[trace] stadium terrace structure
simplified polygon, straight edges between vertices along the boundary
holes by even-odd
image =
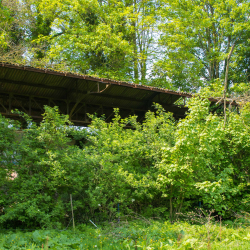
[[[12,110],[17,109],[26,113],[37,122],[41,121],[44,110],[44,105],[53,106],[58,106],[61,114],[68,114],[71,121],[78,126],[86,126],[91,123],[88,114],[105,115],[107,122],[111,121],[114,116],[114,108],[119,108],[121,117],[124,118],[130,115],[137,115],[140,122],[144,120],[145,114],[148,110],[154,110],[153,103],[159,103],[167,111],[172,112],[176,119],[185,117],[187,109],[184,105],[177,105],[176,102],[183,97],[185,104],[185,99],[193,96],[188,93],[174,91],[158,88],[94,77],[66,72],[60,72],[46,69],[42,69],[6,63],[0,63],[0,113],[5,116],[14,119],[20,119],[18,115],[11,112]]]

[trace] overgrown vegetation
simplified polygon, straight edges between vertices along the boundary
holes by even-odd
[[[43,250],[51,249],[55,250],[68,249],[101,249],[105,250],[122,249],[208,249],[250,249],[250,230],[238,225],[227,227],[218,223],[208,223],[197,225],[191,225],[185,222],[172,224],[168,222],[145,220],[133,221],[123,221],[118,224],[102,224],[99,228],[95,229],[91,226],[81,225],[75,231],[69,230],[64,231],[54,230],[36,230],[31,232],[15,231],[10,231],[4,233],[0,232],[0,245],[1,249],[45,249]]]
[[[189,101],[189,113],[186,118],[176,122],[170,113],[166,113],[160,106],[156,105],[156,113],[148,112],[143,124],[138,123],[135,116],[120,120],[119,111],[115,109],[116,115],[111,123],[105,123],[105,119],[92,116],[92,123],[89,129],[74,128],[70,123],[67,116],[59,114],[58,109],[46,107],[43,121],[38,125],[25,116],[26,122],[18,123],[3,117],[0,118],[0,160],[1,164],[0,173],[0,228],[48,228],[63,229],[72,219],[69,195],[72,194],[75,220],[77,225],[91,219],[97,221],[112,221],[117,218],[118,205],[120,216],[135,212],[147,217],[160,217],[173,221],[179,218],[179,213],[192,211],[199,206],[208,209],[221,216],[223,220],[231,218],[236,213],[247,211],[249,203],[249,180],[250,126],[249,105],[242,107],[240,114],[234,111],[228,111],[226,127],[224,124],[224,117],[210,112],[208,100],[197,97]],[[72,139],[77,140],[77,145],[72,145]],[[129,125],[134,129],[123,129]],[[18,131],[23,126],[22,134]]]
[[[250,2],[246,0],[232,1],[225,0],[197,1],[187,0],[131,1],[74,0],[70,1],[40,0],[0,0],[0,61],[111,78],[178,90],[195,92],[200,91],[200,96],[217,97],[226,104],[226,97],[245,102],[238,111],[231,107],[223,113],[220,106],[211,107],[207,98],[195,97],[188,101],[189,112],[186,118],[176,122],[170,113],[166,113],[161,106],[155,104],[156,113],[148,112],[142,125],[134,115],[122,120],[119,115],[119,110],[115,109],[115,118],[108,125],[103,117],[90,116],[92,123],[88,129],[75,128],[67,116],[60,114],[57,107],[45,107],[43,122],[36,124],[27,115],[14,111],[23,117],[20,123],[0,116],[0,233],[0,249],[7,249],[139,249],[250,249],[249,213],[250,127],[249,82],[250,63],[249,58]],[[136,222],[126,216],[139,214],[145,218]],[[102,226],[97,229],[84,225],[91,220]],[[73,221],[77,224],[75,231],[66,230]],[[147,218],[161,218],[158,222]],[[28,228],[34,231],[24,233]],[[73,197],[73,207],[69,197]],[[189,224],[183,222],[187,218]]]
[[[228,55],[234,46],[229,72],[229,84],[232,88],[236,84],[249,82],[250,76],[249,48],[250,24],[250,4],[248,0],[231,1],[227,0],[212,0],[200,1],[186,0],[182,3],[178,0],[125,0],[73,0],[69,1],[59,0],[0,0],[0,60],[10,62],[87,74],[151,85],[172,89],[196,92],[202,87],[218,82],[223,86],[227,65],[229,64]]]

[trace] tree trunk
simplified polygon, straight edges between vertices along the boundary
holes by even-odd
[[[235,45],[235,43],[234,43],[229,53],[226,61],[227,61],[225,76],[224,87],[223,97],[224,101],[224,130],[225,128],[227,116],[226,118],[226,95],[228,87],[228,77],[229,67],[230,59],[234,49]]]

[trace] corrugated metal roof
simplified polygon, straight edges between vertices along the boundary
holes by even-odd
[[[109,117],[112,117],[112,108],[119,108],[123,110],[123,117],[131,113],[129,110],[135,110],[139,116],[151,108],[154,102],[161,104],[167,111],[173,112],[176,117],[184,117],[187,108],[179,107],[174,104],[179,98],[192,97],[190,93],[174,91],[161,88],[154,87],[119,81],[67,72],[63,72],[20,65],[7,63],[0,63],[0,96],[0,111],[3,115],[6,112],[9,100],[13,97],[6,98],[12,95],[17,96],[12,104],[16,108],[21,108],[25,110],[29,109],[28,102],[32,102],[27,98],[38,98],[40,102],[33,100],[32,105],[34,116],[39,116],[42,111],[40,106],[47,103],[43,99],[48,99],[52,104],[61,100],[60,107],[61,111],[72,115],[72,120],[86,119],[86,113],[94,113],[95,111],[100,114],[104,114]],[[67,102],[67,106],[62,104]]]
[[[5,69],[1,69],[1,73],[0,77],[2,78],[2,74],[7,78],[13,80],[17,79],[20,81],[35,82],[39,83],[39,80],[45,84],[49,84],[53,82],[53,85],[58,86],[66,86],[75,81],[71,79],[82,79],[88,81],[97,82],[105,84],[108,84],[120,86],[124,86],[132,88],[137,88],[141,90],[145,90],[154,91],[176,95],[185,96],[191,97],[191,94],[186,92],[182,92],[164,89],[162,88],[154,87],[119,81],[103,78],[99,78],[91,76],[74,73],[68,72],[64,72],[47,69],[35,68],[16,64],[4,63],[0,63],[0,67]],[[15,71],[11,71],[7,69],[16,69]]]

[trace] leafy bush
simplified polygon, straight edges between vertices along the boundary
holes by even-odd
[[[228,110],[228,121],[224,127],[224,118],[209,111],[209,104],[208,100],[197,97],[189,101],[189,112],[186,118],[176,122],[170,113],[166,113],[162,107],[156,105],[156,113],[147,112],[145,121],[141,124],[137,121],[135,115],[122,120],[119,114],[119,110],[115,110],[115,117],[111,123],[106,123],[105,119],[92,116],[92,125],[87,129],[74,128],[69,121],[67,116],[59,114],[58,109],[46,107],[43,121],[38,125],[25,116],[26,122],[26,128],[22,130],[22,136],[16,135],[22,125],[0,116],[0,176],[1,180],[0,193],[0,228],[61,228],[69,224],[71,219],[71,207],[69,197],[72,193],[75,218],[78,223],[87,222],[90,218],[96,221],[113,220],[118,216],[117,210],[119,205],[119,216],[133,212],[139,213],[149,217],[166,217],[173,221],[178,217],[178,213],[192,210],[199,205],[209,209],[214,209],[217,214],[229,219],[232,214],[246,210],[249,204],[249,169],[250,137],[249,128],[250,121],[248,104],[242,108],[240,114]],[[131,125],[133,129],[125,129],[126,125]],[[73,145],[72,140],[78,140],[77,145]]]

